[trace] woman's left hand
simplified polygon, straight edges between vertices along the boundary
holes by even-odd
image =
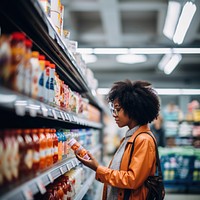
[[[87,151],[88,156],[89,154],[90,160],[83,159],[83,158],[76,154],[77,159],[80,161],[86,166],[90,168],[95,171],[96,171],[96,170],[99,165],[98,161],[93,157],[93,155],[88,152]]]

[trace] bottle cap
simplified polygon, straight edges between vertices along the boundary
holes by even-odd
[[[32,46],[32,40],[28,39],[25,40],[25,45],[27,48],[31,48]]]
[[[15,32],[13,33],[12,34],[12,40],[20,40],[20,41],[24,40],[26,36],[25,33],[21,32]]]
[[[37,58],[39,57],[39,52],[35,51],[32,52],[32,57]]]
[[[39,55],[38,59],[39,57],[39,60],[45,60],[45,56],[43,55]]]

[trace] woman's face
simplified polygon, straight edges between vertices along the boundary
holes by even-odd
[[[126,113],[125,115],[123,108],[120,105],[120,104],[117,99],[115,101],[114,99],[113,106],[113,112],[112,114],[115,120],[116,124],[120,127],[128,126],[131,130],[135,125],[135,121],[130,118],[129,117]]]

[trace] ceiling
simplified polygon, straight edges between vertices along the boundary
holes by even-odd
[[[197,9],[191,24],[183,42],[181,45],[176,45],[163,34],[163,30],[168,6],[168,0],[62,0],[62,4],[65,6],[64,17],[64,29],[70,30],[70,39],[78,41],[78,48],[117,47],[133,48],[158,47],[196,47],[200,48],[200,0],[196,0],[195,2]],[[116,61],[116,55],[107,55],[98,55],[98,61],[87,65],[93,72],[99,83],[99,87],[110,87],[114,81],[127,79],[138,80],[147,80],[153,83],[154,87],[199,88],[200,84],[200,54],[186,54],[182,55],[182,59],[179,64],[171,74],[167,75],[158,69],[158,64],[164,55],[165,54],[148,54],[146,62],[138,64],[121,64]],[[179,0],[182,4],[186,2],[183,0]]]

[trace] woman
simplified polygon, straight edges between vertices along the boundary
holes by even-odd
[[[153,121],[158,115],[160,106],[158,97],[155,92],[151,87],[150,83],[142,81],[131,82],[130,80],[115,82],[108,95],[108,99],[111,105],[112,114],[118,126],[121,127],[128,126],[128,130],[121,142],[121,143],[112,160],[109,167],[100,166],[96,159],[88,152],[91,159],[86,161],[78,156],[77,157],[82,163],[96,172],[96,179],[104,184],[103,196],[103,200],[120,200],[124,199],[125,189],[131,189],[130,199],[138,200],[142,200],[146,199],[149,190],[145,187],[144,183],[147,178],[155,174],[156,166],[156,156],[155,145],[152,137],[146,133],[138,134],[142,132],[150,132],[149,123]],[[133,142],[136,135],[137,137],[134,143],[134,151],[132,155],[130,165],[128,164],[129,162],[130,153]]]

